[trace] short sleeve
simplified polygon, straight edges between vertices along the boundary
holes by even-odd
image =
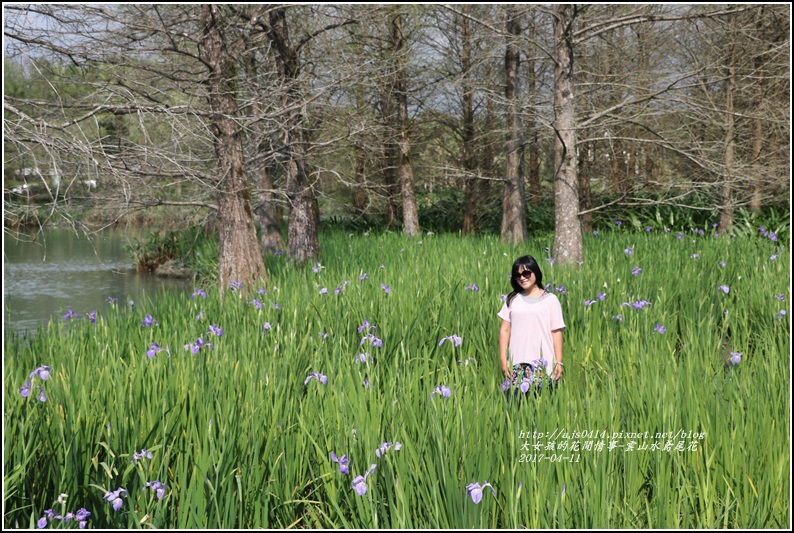
[[[554,331],[566,328],[563,318],[561,305],[558,298],[555,295],[551,306],[551,330]]]
[[[510,315],[510,311],[508,307],[506,302],[504,302],[502,308],[498,314],[499,317],[508,322],[511,322]]]

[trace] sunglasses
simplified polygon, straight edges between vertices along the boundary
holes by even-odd
[[[522,272],[517,273],[516,277],[520,279],[520,278],[524,277],[523,278],[529,279],[532,274],[532,271],[530,270],[525,270]]]

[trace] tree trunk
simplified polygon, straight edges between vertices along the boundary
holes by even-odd
[[[285,249],[285,244],[282,236],[280,232],[281,210],[274,202],[273,183],[269,171],[267,167],[262,167],[257,174],[257,189],[259,189],[259,201],[255,210],[260,224],[260,241],[262,250],[264,254],[271,254]]]
[[[735,137],[735,124],[733,95],[736,79],[735,56],[734,52],[733,17],[729,25],[730,38],[729,51],[729,75],[726,81],[726,101],[725,118],[726,122],[725,131],[724,171],[722,189],[722,202],[723,206],[721,210],[718,231],[723,232],[727,231],[732,227],[733,218],[732,191]]]
[[[529,202],[531,206],[535,206],[539,203],[541,195],[540,163],[538,145],[538,132],[536,116],[537,98],[537,77],[535,72],[536,62],[534,59],[529,59],[527,63],[527,82],[528,100],[530,109],[527,118],[527,129],[529,136],[529,159],[528,163],[530,195],[529,196]],[[536,33],[534,17],[530,22],[529,29],[529,40],[534,41]]]
[[[260,226],[260,239],[261,251],[263,255],[271,254],[285,249],[285,243],[280,232],[281,220],[281,209],[275,201],[274,185],[269,168],[265,162],[255,165],[249,165],[248,171],[253,177],[256,192],[254,212]],[[256,89],[256,80],[258,69],[255,53],[247,53],[243,60],[246,76],[246,84],[248,88],[248,97],[251,103],[250,116],[259,117],[261,110],[259,103],[259,96]],[[248,148],[247,161],[256,160],[256,155],[267,152],[270,148],[270,144],[264,134],[261,123],[257,122],[250,127],[253,132],[253,143],[247,143]],[[248,52],[252,49],[251,39],[245,38],[245,47]]]
[[[514,7],[508,7],[507,16],[507,24],[508,40],[505,58],[505,69],[506,83],[505,96],[508,108],[507,115],[507,126],[508,132],[505,177],[505,184],[503,202],[503,215],[501,233],[501,241],[511,243],[526,242],[527,235],[524,188],[523,182],[519,173],[520,155],[519,123],[517,105],[517,78],[520,60],[520,52],[514,41],[514,37],[518,36],[521,30],[518,20],[518,13]]]
[[[589,158],[587,152],[587,148],[579,148],[578,167],[580,178],[580,197],[582,200],[582,209],[586,211],[592,208],[592,201],[590,175],[591,170]],[[593,231],[592,220],[592,212],[586,212],[582,217],[581,221],[583,233],[589,234]]]
[[[553,5],[554,21],[554,45],[555,63],[554,86],[555,132],[555,170],[554,179],[555,201],[555,234],[553,256],[561,264],[581,264],[583,259],[581,226],[578,213],[580,209],[578,192],[578,181],[576,155],[576,126],[574,98],[572,28],[576,14],[574,5],[558,5]]]
[[[462,230],[463,234],[474,235],[476,231],[478,213],[477,208],[477,186],[478,180],[474,177],[476,170],[476,163],[474,155],[474,126],[473,93],[471,75],[471,38],[468,15],[469,11],[469,4],[462,5],[463,16],[461,21],[462,57],[462,74],[463,94],[462,99],[463,113],[462,159],[465,172],[464,213]]]
[[[401,190],[403,213],[403,232],[410,236],[418,235],[420,231],[416,201],[414,177],[410,157],[410,142],[409,123],[407,107],[407,81],[406,60],[404,56],[404,37],[402,31],[402,15],[396,14],[392,19],[392,42],[395,52],[396,69],[395,98],[397,105],[397,131],[399,131],[398,154],[398,173]]]
[[[203,5],[201,20],[203,36],[202,58],[209,69],[207,83],[211,110],[217,169],[221,182],[218,214],[219,220],[219,285],[222,296],[231,281],[243,283],[244,291],[250,291],[254,285],[267,281],[267,275],[257,240],[246,173],[240,127],[234,119],[237,114],[236,61],[229,55],[224,43],[221,26],[223,22],[218,6]]]
[[[287,252],[288,257],[299,264],[315,259],[319,256],[318,227],[313,207],[315,199],[313,189],[309,186],[305,158],[305,137],[301,112],[301,96],[298,89],[299,63],[297,52],[290,41],[284,7],[270,10],[268,33],[276,53],[278,67],[284,89],[283,108],[291,110],[285,118],[284,144],[288,147],[288,159],[286,163],[286,187],[287,197],[290,204]]]
[[[763,127],[761,117],[754,118],[754,137],[752,153],[753,169],[753,180],[751,186],[750,211],[760,211],[762,206],[762,170],[761,157],[763,146]]]

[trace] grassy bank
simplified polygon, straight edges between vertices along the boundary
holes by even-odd
[[[233,528],[284,527],[785,528],[789,526],[790,356],[789,313],[789,246],[757,235],[735,238],[654,230],[637,234],[617,229],[586,236],[584,267],[565,269],[546,260],[552,237],[540,237],[521,247],[503,245],[494,237],[329,233],[322,236],[322,265],[296,269],[282,256],[266,257],[271,285],[245,299],[232,292],[221,302],[211,286],[193,298],[162,297],[130,305],[120,293],[92,322],[87,318],[53,322],[28,345],[11,335],[5,336],[5,527],[34,527],[49,508],[60,515],[87,508],[89,527]],[[565,376],[554,394],[529,395],[518,407],[505,402],[498,369],[498,317],[512,260],[527,253],[539,258],[546,281],[562,302],[565,323]],[[467,494],[467,485],[487,482],[479,504]],[[27,399],[18,392],[33,370],[51,366],[33,378]],[[347,476],[331,458],[331,453],[351,459]],[[373,464],[363,496],[353,488]],[[463,338],[461,346],[439,341],[454,334]],[[739,364],[726,364],[732,352],[741,354]],[[443,384],[452,395],[431,394]],[[61,493],[69,495],[64,505],[55,503]],[[651,305],[634,309],[640,299]],[[42,386],[47,400],[37,401]]]

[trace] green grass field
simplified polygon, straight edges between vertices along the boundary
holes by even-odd
[[[35,527],[44,516],[48,527],[79,527],[66,513],[88,510],[87,527],[132,528],[377,528],[790,528],[790,329],[789,247],[762,237],[740,238],[615,231],[585,237],[586,264],[577,269],[552,265],[547,259],[551,236],[514,248],[489,237],[324,234],[321,270],[292,268],[282,256],[268,257],[270,284],[265,295],[228,292],[222,303],[216,290],[206,289],[207,297],[160,295],[130,307],[124,294],[98,311],[95,324],[85,317],[50,323],[30,342],[6,334],[4,364],[4,527]],[[499,310],[513,260],[526,253],[535,256],[563,306],[565,375],[554,394],[527,395],[519,404],[508,404],[500,387],[498,354]],[[27,398],[19,393],[30,373],[45,364],[52,370],[33,377]],[[477,504],[466,489],[474,483],[490,483]],[[342,474],[330,453],[350,458],[348,475]],[[463,338],[460,347],[440,340],[454,334]],[[452,391],[448,398],[432,392],[443,384]],[[213,345],[192,352],[198,338]],[[742,354],[739,364],[728,364],[732,352]],[[147,357],[153,342],[165,349]],[[632,306],[640,299],[651,303],[642,310]],[[210,325],[222,328],[222,337],[210,333]],[[157,322],[144,327],[146,314]],[[42,385],[47,401],[38,401]]]

